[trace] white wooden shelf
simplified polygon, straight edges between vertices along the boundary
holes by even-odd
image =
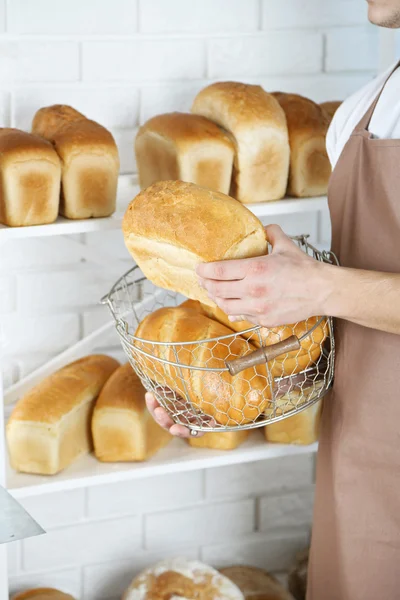
[[[147,462],[139,463],[102,463],[96,460],[93,455],[84,456],[62,472],[53,476],[41,476],[15,473],[8,465],[7,472],[7,488],[16,499],[47,493],[121,481],[136,479],[166,474],[231,465],[235,465],[273,458],[315,452],[318,444],[303,446],[272,444],[265,442],[262,431],[258,430],[253,432],[247,441],[234,451],[216,451],[208,449],[191,448],[184,440],[176,439]]]

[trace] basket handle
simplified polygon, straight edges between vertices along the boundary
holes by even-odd
[[[294,335],[284,340],[270,346],[260,348],[244,356],[225,363],[231,375],[235,375],[249,368],[269,362],[281,355],[300,349],[301,345],[299,339]]]

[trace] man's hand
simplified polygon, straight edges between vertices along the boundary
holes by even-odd
[[[266,226],[267,238],[273,248],[271,254],[256,258],[232,260],[198,265],[197,272],[201,285],[206,289],[211,299],[233,320],[247,320],[252,323],[269,327],[293,323],[314,316],[324,314],[324,304],[327,296],[326,271],[329,266],[315,260],[307,255],[289,238],[285,235],[278,225]]]
[[[175,424],[164,408],[160,406],[154,395],[150,393],[146,393],[145,399],[147,408],[154,419],[162,428],[168,431],[172,436],[183,438],[190,438],[191,434],[189,428],[179,424]],[[205,434],[198,432],[196,437],[200,437]]]

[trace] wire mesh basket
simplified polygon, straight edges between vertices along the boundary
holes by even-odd
[[[160,323],[175,319],[179,306],[187,300],[179,294],[156,287],[144,277],[136,265],[116,282],[102,303],[107,304],[115,320],[116,328],[126,355],[147,391],[151,391],[175,422],[189,427],[194,436],[199,431],[235,431],[260,427],[294,415],[317,403],[327,392],[333,380],[335,352],[332,318],[328,317],[313,317],[305,321],[283,327],[269,328],[250,326],[241,331],[232,333],[221,325],[218,331],[223,334],[200,340],[180,337],[179,332],[166,341],[156,341],[140,334],[149,319],[160,319]],[[333,253],[319,250],[308,243],[306,235],[292,238],[303,251],[317,260],[333,264],[339,264]],[[194,315],[196,304],[189,300],[191,317],[197,320],[209,317],[200,311]],[[190,321],[184,331],[190,331]]]

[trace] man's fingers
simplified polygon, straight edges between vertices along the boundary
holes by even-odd
[[[248,261],[253,259],[239,259],[235,260],[231,260],[206,263],[202,263],[197,266],[196,271],[197,275],[202,279],[206,279],[220,281],[227,281],[242,280],[246,276],[248,269]]]
[[[147,408],[152,415],[154,416],[154,412],[156,408],[160,406],[154,395],[148,392],[145,395],[145,399]]]
[[[183,438],[188,438],[192,437],[190,431],[190,429],[182,425],[178,424],[174,424],[169,430],[172,435]],[[196,436],[196,437],[200,437],[205,434],[201,433],[203,432],[198,432]]]
[[[216,298],[215,301],[219,308],[231,317],[241,317],[237,320],[243,320],[242,317],[249,314],[256,315],[261,311],[261,304],[255,299],[235,300],[237,299],[226,299]]]
[[[208,279],[203,279],[199,279],[200,284],[208,293],[211,298],[216,298],[216,297],[228,299],[238,299],[240,296],[240,286],[241,282],[235,281],[216,281]]]

